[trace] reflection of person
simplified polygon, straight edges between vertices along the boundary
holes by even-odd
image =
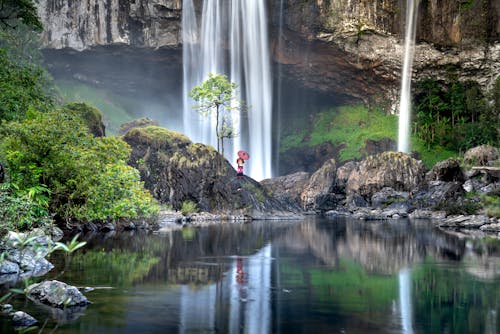
[[[236,161],[237,165],[237,176],[243,176],[243,168],[244,160],[242,158],[238,158]]]

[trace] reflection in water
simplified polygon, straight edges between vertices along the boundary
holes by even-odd
[[[412,305],[411,290],[411,271],[408,269],[402,269],[399,274],[399,296],[400,300],[401,316],[403,333],[413,334],[412,317],[412,310],[411,303]]]
[[[84,236],[88,243],[83,251],[74,254],[69,270],[60,275],[60,270],[64,265],[64,256],[56,255],[51,259],[57,268],[50,274],[67,283],[78,286],[112,287],[85,293],[92,302],[83,315],[69,323],[60,323],[48,312],[29,303],[20,297],[12,302],[15,307],[24,309],[40,320],[51,319],[42,333],[48,333],[57,325],[59,333],[195,333],[405,333],[469,333],[500,333],[500,281],[499,270],[500,248],[499,243],[465,240],[443,233],[427,223],[411,224],[405,221],[389,222],[361,222],[353,220],[321,220],[311,219],[299,222],[253,222],[249,224],[223,224],[189,231],[189,237],[182,230],[153,236],[146,233]],[[14,333],[9,322],[1,317],[0,332]]]

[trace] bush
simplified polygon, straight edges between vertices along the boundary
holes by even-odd
[[[50,192],[50,210],[55,213],[57,218],[68,221],[75,220],[82,221],[111,220],[153,216],[160,210],[155,200],[144,188],[137,171],[126,164],[130,151],[128,144],[116,137],[103,137],[95,138],[89,133],[82,120],[75,112],[67,109],[42,113],[31,110],[24,122],[10,122],[1,128],[0,136],[3,140],[0,146],[0,159],[6,167],[10,182],[15,183],[22,192],[37,186],[45,186]]]
[[[192,201],[187,200],[189,201],[183,201],[181,208],[181,212],[183,216],[186,216],[190,214],[198,212],[198,209],[197,204]]]

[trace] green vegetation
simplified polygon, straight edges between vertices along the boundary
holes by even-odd
[[[304,128],[304,122],[301,122],[295,126],[288,127],[288,132],[284,134],[280,151],[285,152],[289,149],[294,147],[307,146],[311,147],[321,144],[325,142],[329,142],[336,147],[341,147],[340,152],[340,162],[356,158],[362,157],[361,148],[364,148],[366,139],[378,140],[386,138],[395,140],[397,136],[397,117],[386,114],[380,110],[370,111],[363,106],[341,106],[343,107],[333,108],[319,113],[314,117],[311,128]]]
[[[242,111],[243,108],[240,102],[236,100],[236,89],[237,87],[235,83],[230,83],[225,75],[217,74],[209,74],[208,78],[198,86],[192,89],[189,96],[199,103],[196,107],[197,111],[202,115],[209,118],[215,112],[216,123],[217,151],[224,156],[224,139],[236,137],[238,134],[234,132],[231,124],[230,115],[230,111]]]
[[[114,135],[118,133],[120,125],[134,119],[134,115],[124,107],[124,103],[123,98],[88,85],[67,80],[62,80],[54,82],[62,98],[64,103],[79,102],[84,103],[94,107],[101,111],[104,116],[104,122],[107,134]]]
[[[182,204],[181,208],[181,212],[183,216],[185,216],[198,212],[198,208],[196,203],[192,201],[184,201]]]
[[[0,165],[0,213],[2,217],[1,231],[12,229],[24,230],[51,222],[51,217],[69,222],[103,221],[154,217],[159,210],[157,203],[144,188],[137,170],[127,165],[130,148],[122,139],[115,137],[93,137],[104,135],[104,130],[101,125],[102,115],[100,111],[84,103],[71,103],[62,107],[56,106],[55,90],[50,77],[40,64],[39,53],[36,49],[38,37],[23,22],[25,14],[18,12],[19,19],[9,18],[5,28],[0,28]],[[32,1],[4,2],[5,6],[27,6]]]
[[[456,154],[463,153],[468,149],[482,144],[499,145],[500,117],[499,112],[500,106],[494,97],[499,95],[500,87],[499,78],[491,93],[494,102],[491,106],[488,102],[488,97],[483,95],[477,83],[471,82],[464,83],[453,81],[446,85],[442,85],[431,79],[426,79],[417,83],[414,107],[415,113],[414,134],[427,145],[427,150],[432,152],[436,148],[442,148],[449,151],[456,152]]]

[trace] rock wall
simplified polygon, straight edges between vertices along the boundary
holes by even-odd
[[[343,93],[369,104],[373,101],[380,104],[384,101],[397,101],[404,48],[404,25],[406,0],[278,0],[272,3],[274,35],[274,57],[276,62],[284,64],[283,73],[303,83],[308,87],[326,92],[333,91],[337,94]],[[433,77],[438,80],[448,81],[450,68],[463,80],[477,81],[485,90],[490,87],[500,72],[500,2],[493,0],[470,0],[466,1],[444,0],[421,0],[418,13],[417,40],[413,78]]]
[[[272,54],[275,65],[280,64],[281,75],[290,81],[315,91],[331,95],[340,103],[363,102],[369,105],[375,103],[396,110],[399,93],[401,69],[404,49],[403,42],[406,0],[274,0],[269,2],[269,23],[271,34]],[[490,87],[500,72],[500,3],[496,0],[420,0],[413,79],[429,77],[444,81],[449,80],[450,68],[462,81],[470,80],[477,81],[485,90]],[[153,49],[167,47],[179,50],[182,43],[181,29],[182,9],[182,0],[37,0],[39,12],[45,28],[42,36],[46,47],[53,49],[71,48],[80,51],[103,45],[126,45]],[[200,10],[203,0],[195,0],[195,6]],[[180,66],[178,57],[174,64]]]
[[[133,1],[125,0],[37,0],[37,6],[39,15],[45,28],[42,37],[46,47],[55,49],[70,48],[81,51],[99,45],[121,44],[154,48],[168,46],[178,46],[181,42],[181,10],[182,0],[137,0]]]

